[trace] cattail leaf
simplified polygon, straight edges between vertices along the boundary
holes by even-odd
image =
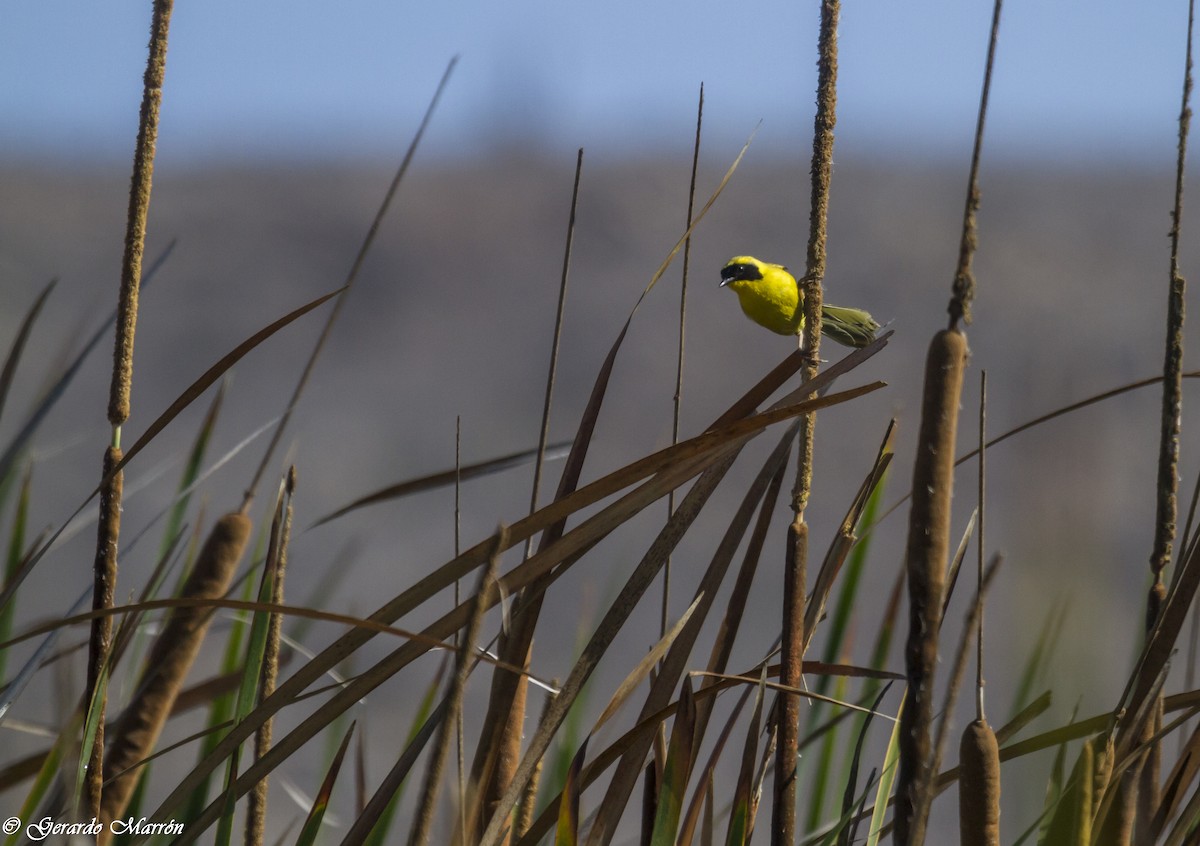
[[[463,481],[488,475],[525,464],[537,459],[538,449],[531,449],[457,468],[453,468],[391,485],[358,498],[313,522],[309,528],[315,528],[361,508],[455,484],[456,480]],[[567,455],[568,442],[560,442],[547,447],[544,460],[556,460]]]
[[[853,750],[847,777],[842,806],[842,814],[839,824],[835,829],[839,834],[837,841],[844,846],[849,846],[851,839],[849,822],[854,818],[856,786],[860,761],[865,740],[873,718],[890,687],[890,683],[880,690],[871,707],[871,713],[863,718]],[[861,799],[857,804],[861,807],[865,802],[866,794],[865,789]]]
[[[559,809],[555,841],[556,846],[575,846],[579,839],[581,775],[589,739],[585,739],[580,748],[572,760],[562,792],[562,800],[559,805]]]
[[[706,669],[710,673],[726,673],[735,640],[740,630],[750,590],[759,565],[783,481],[783,467],[787,459],[785,454],[778,470],[772,478],[759,506],[758,515],[753,528],[718,630],[715,636]],[[697,720],[698,726],[698,735],[702,736],[711,710],[710,700],[702,699]],[[794,423],[785,434],[782,443],[792,444],[798,429]],[[732,537],[728,529],[725,537]]]
[[[1005,744],[1024,728],[1049,708],[1052,701],[1051,691],[1047,690],[1031,702],[1003,726],[995,730],[999,744]]]
[[[346,732],[322,783],[296,842],[298,846],[312,846],[316,843],[322,820],[326,811],[352,735],[356,724],[352,723]]]
[[[753,690],[747,687],[742,693],[722,728],[706,765],[700,776],[687,813],[683,818],[677,842],[678,846],[690,846],[701,818],[706,799],[711,793],[716,767],[726,746],[727,742],[740,715]]]
[[[767,425],[812,408],[844,401],[881,386],[877,383],[858,389],[782,407],[701,437],[701,445],[708,448],[697,456],[665,471],[649,483],[636,502],[625,498],[583,523],[550,548],[519,565],[501,581],[509,594],[551,567],[594,544],[618,524],[710,464],[723,459],[725,451]],[[274,694],[225,738],[214,753],[180,782],[154,813],[168,815],[195,782],[219,763],[243,737],[343,657],[369,640],[371,634],[356,630],[344,636],[282,683]],[[425,651],[425,647],[409,649],[403,647],[373,670],[348,685],[300,726],[278,742],[271,752],[239,778],[239,785],[249,787],[257,772],[268,770],[306,740],[352,699],[356,700]],[[371,616],[373,622],[396,619],[480,563],[479,555],[486,555],[491,545],[487,540],[437,570]],[[510,544],[519,543],[528,537],[535,520],[547,525],[583,504],[574,501],[569,508],[562,499],[510,527]],[[428,635],[445,637],[465,624],[466,609],[460,606],[427,629]],[[886,336],[870,348],[857,351],[842,362],[860,362],[881,349]],[[206,824],[194,825],[182,836],[186,839],[200,835]],[[821,387],[820,377],[802,389],[806,394]],[[211,805],[202,821],[207,820],[214,809]]]
[[[282,329],[344,291],[344,287],[321,296],[293,310],[252,335],[220,359],[183,391],[167,409],[155,419],[125,454],[123,460],[113,469],[112,474],[118,472],[185,409],[248,353]]]
[[[208,410],[197,432],[186,461],[168,517],[160,547],[160,556],[164,554],[181,530],[187,510],[191,491],[200,474],[206,452],[212,436],[223,402],[227,383],[223,383],[218,389]]]
[[[46,636],[14,677],[6,683],[5,687],[0,692],[0,726],[14,704],[52,650],[64,628],[62,625],[55,625],[45,631]],[[73,604],[65,616],[75,616],[86,604],[92,593],[90,585]],[[0,645],[0,649],[6,648],[8,644]]]
[[[77,752],[77,734],[82,726],[83,714],[77,710],[66,722],[42,763],[40,769],[35,769],[34,782],[26,794],[18,813],[21,820],[30,820],[51,794],[67,764],[67,756]],[[23,833],[19,825],[16,830],[5,839],[5,846],[12,846],[20,841]],[[83,599],[90,595],[90,589]]]
[[[1091,843],[1094,758],[1094,750],[1090,743],[1083,743],[1070,776],[1058,789],[1053,811],[1038,841],[1051,846],[1087,846]],[[1057,777],[1061,783],[1061,771]]]
[[[386,834],[386,829],[408,775],[445,716],[448,700],[444,699],[424,717],[415,733],[411,728],[408,742],[404,750],[346,834],[342,841],[342,846],[357,846],[364,843],[390,842],[380,839]],[[436,694],[436,679],[432,691]],[[429,694],[427,690],[426,702],[428,706]]]
[[[682,805],[691,771],[696,713],[690,678],[685,677],[683,683],[670,739],[661,788],[658,795],[657,808],[651,840],[651,846],[672,846],[675,842],[680,820]]]
[[[25,474],[19,491],[11,528],[4,567],[4,582],[8,583],[21,571],[23,560],[34,551],[25,552],[25,539],[29,513],[29,506],[32,482],[32,465],[30,465]],[[0,641],[8,639],[11,635],[16,604],[9,603],[0,608]],[[7,678],[6,670],[8,654],[6,650],[0,650],[0,679]],[[33,545],[33,549],[40,547],[40,541]]]
[[[401,779],[387,801],[378,804],[383,809],[366,817],[367,811],[371,806],[370,802],[363,802],[360,811],[360,817],[356,820],[355,825],[362,824],[370,833],[361,841],[367,846],[384,846],[389,842],[389,833],[399,806],[407,779]],[[420,734],[434,708],[442,678],[449,664],[444,661],[428,686],[416,710],[406,738],[406,744],[412,744]],[[366,732],[360,732],[360,740]]]
[[[827,599],[847,557],[855,544],[855,533],[860,523],[867,504],[873,497],[894,456],[891,446],[895,424],[894,419],[889,425],[874,462],[843,519],[837,534],[820,567],[805,612],[805,642],[806,648],[815,631],[817,623],[824,615]],[[826,650],[826,660],[831,662],[836,659],[845,637],[848,608],[835,613]],[[843,607],[847,604],[843,598]]]
[[[1158,842],[1168,820],[1173,819],[1182,805],[1189,785],[1193,784],[1200,772],[1200,727],[1196,727],[1181,749],[1178,757],[1164,784],[1160,803],[1151,822],[1150,830],[1153,842]],[[1104,784],[1098,786],[1101,791],[1107,787],[1107,776]]]
[[[700,630],[760,502],[773,484],[777,494],[792,444],[795,440],[797,428],[794,423],[783,435],[746,491],[697,586],[693,607],[698,609],[681,637],[675,641],[655,676],[640,713],[639,720],[661,709],[669,703],[680,678],[687,668]],[[598,812],[593,831],[613,832],[633,790],[647,750],[647,740],[632,745],[625,753],[610,783]],[[698,731],[707,724],[708,704],[698,707],[696,724]]]
[[[590,733],[594,735],[621,707],[627,700],[629,696],[647,677],[675,641],[695,612],[703,597],[699,595],[693,601],[671,628],[646,654],[616,688],[608,704],[596,721]]]
[[[0,373],[0,418],[2,418],[7,396],[14,378],[18,364],[35,322],[43,306],[49,295],[58,282],[56,277],[46,285],[35,299],[22,321]]]
[[[7,478],[12,465],[50,411],[61,397],[87,358],[116,322],[118,314],[115,309],[107,319],[88,339],[81,350],[45,393],[16,435],[0,455],[0,480]],[[143,291],[174,250],[176,243],[173,239],[148,270],[144,272],[140,287]]]
[[[823,659],[831,664],[847,647],[851,621],[873,535],[869,532],[855,541],[850,551],[838,597],[830,618]],[[898,612],[903,573],[901,569],[883,614],[869,666],[874,669],[881,668],[885,662],[895,617]],[[888,468],[877,458],[876,468],[868,478],[870,491],[855,522],[859,526],[873,526],[884,496]],[[818,765],[818,773],[831,769],[837,741],[837,730],[831,730],[822,739],[821,759],[823,763]],[[823,812],[823,803],[814,785],[810,804],[809,829],[816,829]],[[810,738],[815,736],[818,723],[827,709],[814,703],[803,735]],[[880,453],[889,455],[895,430],[894,419],[888,426]],[[848,772],[852,766],[854,748],[847,744],[843,756],[841,771]],[[830,678],[823,675],[817,677],[813,690],[824,695],[829,690]],[[872,679],[863,688],[863,699],[869,698],[877,692],[880,684]],[[857,716],[858,726],[851,731],[862,732],[867,715]],[[843,698],[843,693],[838,693],[836,698]]]
[[[599,753],[585,768],[582,775],[583,788],[590,786],[629,749],[634,742],[652,738],[662,723],[674,714],[676,705],[670,704],[637,724]],[[696,673],[692,675],[708,675],[716,679],[715,683],[700,687],[695,694],[696,701],[702,702],[734,687],[755,690],[760,686],[760,677],[765,668],[766,678],[778,673],[778,665],[757,666],[752,672],[734,676],[723,676],[716,674]],[[548,833],[553,825],[558,808],[558,796],[550,800],[542,813],[519,842],[519,846],[532,846]],[[819,662],[804,662],[804,673],[834,672],[872,677],[903,680],[903,675],[840,665],[823,665]],[[803,696],[811,696],[810,691],[788,690]],[[780,689],[779,685],[767,682],[766,687]],[[858,709],[867,713],[867,707]],[[849,708],[858,707],[848,703]]]
[[[749,840],[749,833],[753,826],[752,796],[754,776],[754,767],[757,756],[757,747],[766,689],[767,672],[764,667],[756,694],[755,703],[750,719],[744,744],[741,765],[733,797],[726,837],[726,846],[744,846]]]
[[[904,699],[901,703],[886,750],[872,811],[866,839],[865,846],[877,846],[885,829],[885,819],[893,786],[898,772],[899,750],[899,735],[901,731],[901,718],[908,699]]]

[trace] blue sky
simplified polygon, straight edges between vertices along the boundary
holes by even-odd
[[[813,2],[612,2],[581,4],[566,0],[414,3],[383,0],[203,0],[180,0],[174,12],[162,127],[163,154],[185,157],[358,156],[393,151],[409,137],[448,59],[462,57],[428,141],[430,149],[449,155],[469,155],[530,138],[548,149],[611,148],[614,152],[690,144],[698,84],[706,84],[706,136],[719,144],[739,144],[762,119],[758,144],[786,148],[811,131],[817,4]],[[1008,0],[1002,30],[987,143],[995,155],[1067,157],[1073,149],[1093,158],[1171,158],[1186,35],[1185,1]],[[77,159],[130,154],[145,58],[150,1],[5,0],[0,12],[0,142],[6,151],[47,153]],[[839,134],[842,149],[937,154],[970,145],[992,4],[975,0],[847,0],[842,17]]]

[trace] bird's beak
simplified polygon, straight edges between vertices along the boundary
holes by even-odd
[[[733,281],[733,277],[723,277],[720,283],[719,287],[726,287],[729,283]]]

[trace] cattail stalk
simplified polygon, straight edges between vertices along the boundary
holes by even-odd
[[[1179,119],[1175,190],[1170,235],[1170,260],[1166,340],[1165,344],[1158,466],[1155,533],[1150,565],[1155,582],[1148,597],[1146,623],[1149,633],[1157,623],[1167,596],[1162,574],[1170,562],[1177,528],[1178,505],[1177,501],[1182,409],[1182,375],[1186,282],[1180,271],[1179,256],[1185,177],[1185,165],[1191,114],[1189,102],[1193,86],[1192,40],[1195,2],[1189,3],[1184,76]],[[1161,690],[1153,706],[1153,712],[1140,729],[1138,740],[1147,750],[1136,786],[1137,846],[1151,846],[1154,838],[1150,828],[1160,800],[1161,742],[1153,737],[1161,727],[1163,704]],[[1122,785],[1134,786],[1131,779]]]
[[[544,761],[544,756],[539,761],[525,789],[522,800],[518,806],[513,829],[514,839],[520,839],[529,829],[533,822]],[[543,721],[556,695],[555,691],[547,691],[543,704],[543,708],[539,720],[539,727]]]
[[[937,333],[931,343],[926,364],[924,397],[912,489],[912,499],[906,557],[910,618],[906,651],[907,697],[901,718],[899,742],[900,763],[896,791],[895,825],[898,845],[919,846],[924,842],[926,820],[932,797],[931,786],[933,695],[946,566],[949,551],[954,455],[959,401],[967,355],[966,336],[952,328]]]
[[[103,796],[101,818],[107,832],[109,822],[123,814],[138,780],[140,765],[153,751],[184,680],[194,661],[211,621],[212,609],[201,606],[185,606],[173,609],[151,650],[144,672],[132,701],[113,726],[111,743],[104,764],[106,787]],[[207,539],[182,592],[183,598],[203,600],[220,598],[225,594],[248,541],[251,529],[250,519],[241,513],[229,513],[219,519]],[[112,838],[110,833],[99,838],[102,846]]]
[[[129,197],[119,293],[112,374],[107,415],[112,428],[111,444],[104,455],[98,537],[93,570],[93,609],[99,611],[113,608],[116,588],[123,481],[113,470],[121,460],[121,428],[130,415],[134,342],[155,153],[164,79],[169,27],[174,0],[155,0],[152,17],[149,53],[143,79],[143,92]],[[91,749],[86,751],[89,763],[85,788],[88,810],[93,818],[103,815],[104,734],[105,690],[97,690],[111,650],[112,617],[105,615],[93,620],[88,655],[88,677],[85,703],[99,711],[98,727]]]
[[[281,522],[277,524],[267,556],[267,566],[272,569],[270,601],[277,606],[283,603],[288,550],[293,513],[292,497],[295,489],[296,472],[293,466],[287,476],[284,491],[286,503]],[[258,702],[263,701],[274,692],[278,676],[280,648],[282,633],[282,613],[271,612],[262,662],[262,672],[259,684]],[[264,842],[268,785],[268,777],[263,777],[249,794],[246,818],[246,843],[259,846]],[[255,761],[260,759],[270,750],[274,718],[269,718],[259,728],[255,735]]]
[[[100,491],[100,513],[94,571],[93,610],[107,610],[115,605],[115,585],[117,574],[117,551],[119,537],[123,483],[123,472],[112,473],[122,457],[121,449],[111,446],[106,450],[102,474],[106,482]],[[93,619],[90,632],[88,673],[84,706],[97,708],[96,732],[90,753],[85,787],[86,817],[97,819],[100,815],[104,744],[105,740],[104,723],[106,696],[103,690],[97,692],[112,649],[112,617],[107,614]]]
[[[811,165],[810,215],[805,274],[801,282],[805,323],[801,341],[807,357],[802,371],[805,381],[815,378],[819,367],[823,289],[836,108],[837,60],[838,54],[837,27],[840,15],[840,0],[821,0],[821,18],[818,45],[818,83]],[[804,515],[811,491],[816,415],[808,412],[800,417],[796,479],[792,494],[793,520],[786,535],[784,597],[780,684],[797,689],[802,686],[808,530]],[[775,711],[777,740],[772,801],[771,843],[775,846],[796,842],[796,775],[799,756],[799,696],[780,694]]]

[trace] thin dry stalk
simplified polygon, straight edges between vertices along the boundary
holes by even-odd
[[[977,117],[964,219],[960,244],[958,267],[952,287],[952,296],[948,309],[951,330],[961,321],[969,325],[972,321],[971,305],[975,294],[976,282],[972,267],[973,257],[977,247],[977,215],[981,197],[978,176],[986,117],[998,38],[998,33],[1003,0],[995,0],[993,10],[985,68],[985,74]]]
[[[672,445],[679,441],[685,345],[686,305],[690,263],[691,232],[693,224],[694,208],[701,138],[704,97],[704,85],[700,84],[691,174],[689,185],[686,224],[687,236],[684,243],[682,263],[676,379],[673,400]],[[672,560],[669,556],[663,570],[663,590],[660,614],[660,638],[668,630],[671,571]],[[667,507],[668,518],[674,513],[676,492],[672,491],[668,494]]]
[[[985,538],[986,518],[986,414],[987,392],[987,371],[983,370],[980,378],[979,423],[979,464],[977,502],[978,524],[977,549],[977,587],[980,592],[979,600],[982,604],[982,589],[984,582],[984,558],[986,550]],[[976,720],[986,725],[984,693],[984,610],[980,606],[977,626],[976,649]]]
[[[494,806],[505,793],[519,764],[528,690],[527,676],[498,671],[493,676],[492,687],[479,750],[473,767],[472,782],[483,785],[482,802],[477,804],[483,814],[490,816]],[[567,229],[553,339],[544,403],[530,513],[536,512],[545,449],[548,438],[550,414],[557,370],[557,364],[575,229],[584,150],[580,147],[577,157]],[[520,621],[501,638],[498,650],[500,659],[508,664],[528,669],[532,658],[533,634],[539,619],[545,585],[538,584],[523,592],[517,599],[514,612]],[[526,538],[525,559],[529,559],[533,548],[533,535]]]
[[[949,733],[949,721],[946,715],[953,713],[969,659],[971,640],[982,618],[983,600],[1002,562],[1002,558],[997,554],[990,563],[977,591],[964,623],[963,634],[955,651],[942,709],[943,718],[939,726],[933,749],[932,772],[938,772]]]
[[[117,574],[117,553],[120,525],[123,473],[112,473],[113,469],[121,459],[121,449],[110,446],[106,451],[102,475],[107,481],[100,492],[100,513],[94,571],[93,610],[107,610],[115,605],[115,585]],[[104,742],[104,721],[107,697],[104,691],[97,693],[112,647],[112,616],[107,614],[93,619],[91,626],[87,684],[84,701],[85,708],[90,705],[98,711],[95,737],[90,751],[85,788],[87,818],[98,818],[100,814]]]
[[[402,181],[410,166],[418,147],[458,60],[456,56],[448,63],[418,128],[388,188],[348,273],[341,290],[345,295],[354,286],[362,266]],[[293,412],[296,407],[345,301],[346,296],[339,296],[317,340],[294,389],[288,404],[275,429],[258,467],[244,495],[241,512],[246,514],[255,495],[256,488],[267,468]]]
[[[815,378],[819,367],[823,281],[825,273],[828,215],[836,113],[837,62],[838,54],[837,27],[840,14],[840,0],[822,0],[818,48],[818,78],[811,167],[810,215],[805,274],[800,283],[802,289],[804,324],[801,343],[806,355],[802,373],[805,381]],[[801,415],[798,440],[797,471],[792,494],[793,519],[786,538],[780,684],[798,689],[802,684],[808,532],[804,514],[811,491],[816,414]],[[799,697],[784,694],[779,697],[775,711],[777,722],[771,836],[773,846],[796,842],[796,775],[799,756]]]
[[[274,605],[282,605],[284,598],[284,585],[293,512],[292,498],[296,482],[296,472],[293,466],[289,471],[285,484],[286,507],[282,516],[282,525],[276,525],[272,546],[268,551],[267,566],[273,571],[271,601]],[[257,701],[261,702],[274,692],[278,676],[282,623],[282,614],[273,611],[270,616]],[[268,777],[263,777],[249,794],[246,818],[246,843],[260,846],[264,842],[268,788]],[[255,736],[255,760],[261,759],[270,749],[274,719],[267,719],[258,729]]]
[[[419,806],[416,815],[416,823],[410,833],[409,846],[424,846],[428,841],[432,826],[437,797],[457,718],[456,714],[461,709],[467,678],[477,662],[472,660],[482,621],[490,605],[489,596],[496,588],[496,577],[502,552],[507,546],[507,530],[502,525],[497,532],[494,549],[487,566],[480,576],[467,629],[456,657],[456,670],[448,696],[448,712],[439,723],[438,734],[426,773]]]
[[[985,588],[989,579],[984,575],[986,451],[986,417],[987,373],[982,370],[980,383],[978,500],[979,530],[977,542],[977,593],[972,619],[967,626],[968,633],[974,628],[976,635],[976,719],[967,726],[960,740],[960,764],[961,772],[959,792],[960,843],[999,846],[1000,838],[999,824],[1001,783],[998,741],[994,730],[988,725],[984,711],[983,647]],[[947,716],[953,709],[949,705],[943,711]],[[935,769],[940,761],[941,739]],[[952,681],[951,690],[956,689],[957,683]],[[948,724],[943,717],[942,730]]]
[[[534,513],[537,507],[545,453],[548,440],[550,416],[555,384],[572,250],[576,223],[578,200],[584,150],[578,149],[561,275],[552,345],[538,445],[538,458],[536,462],[530,502],[530,513]],[[526,539],[525,558],[532,554],[533,540],[532,536]]]
[[[461,708],[456,718],[456,760],[457,794],[459,798],[459,817],[457,823],[461,831],[466,831],[467,782],[465,756],[465,721]],[[456,416],[455,459],[455,471],[454,490],[455,494],[454,515],[454,552],[456,557],[461,554],[461,469],[461,416]],[[461,603],[461,589],[460,580],[455,580],[453,595],[455,608]],[[461,647],[461,631],[454,634],[454,644],[456,648]]]
[[[111,820],[119,818],[125,810],[139,776],[139,766],[152,752],[184,680],[198,652],[212,617],[212,608],[190,606],[176,608],[169,616],[148,657],[146,668],[133,699],[112,728],[112,739],[105,762],[105,788],[101,811],[106,832]],[[237,512],[220,517],[210,534],[183,589],[182,596],[189,599],[217,599],[225,594],[252,530],[249,518]],[[109,842],[110,834],[101,836],[101,844]]]

